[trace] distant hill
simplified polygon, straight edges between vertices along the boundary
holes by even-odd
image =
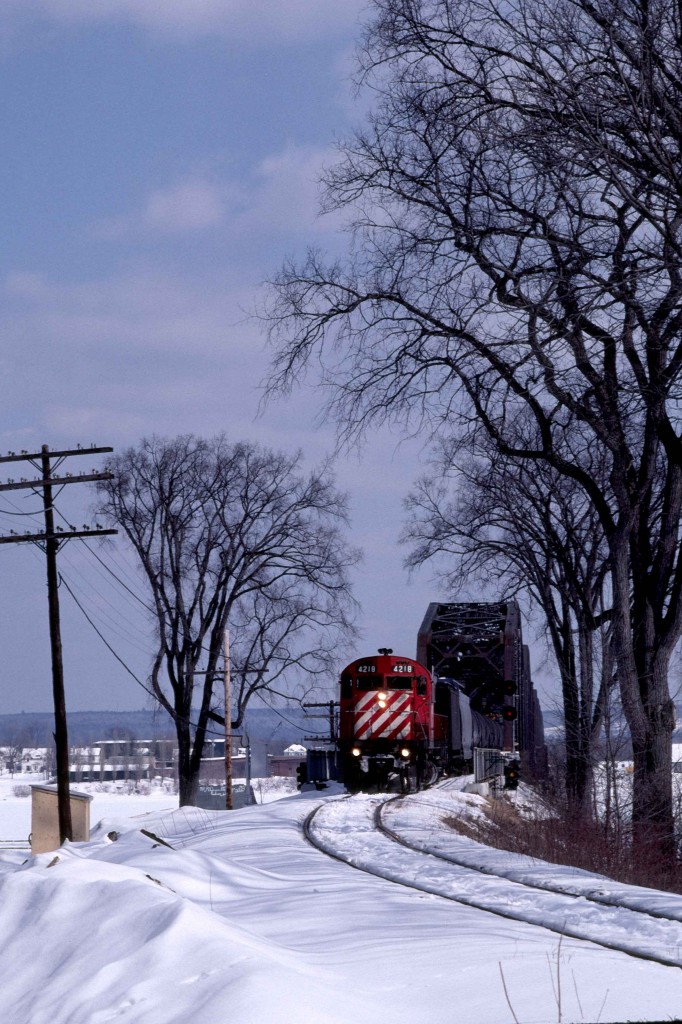
[[[562,712],[555,709],[543,709],[543,716],[545,736],[548,743],[562,743],[564,738],[564,724]],[[676,726],[673,732],[673,743],[682,743],[682,702],[677,698],[675,702],[676,714]],[[612,734],[615,738],[620,735],[627,736],[628,732],[623,714],[614,714],[612,720]]]
[[[125,737],[141,739],[173,738],[174,726],[168,715],[160,709],[132,711],[96,711],[72,712],[68,714],[69,743],[74,746],[84,746],[102,739]],[[294,742],[305,742],[308,746],[312,741],[304,741],[305,736],[324,733],[325,721],[320,719],[307,720],[302,708],[292,707],[280,711],[264,708],[248,710],[244,730],[252,741],[261,741],[274,753]],[[0,746],[15,745],[26,747],[48,746],[52,741],[54,718],[52,712],[22,712],[24,713],[0,715]],[[220,726],[215,726],[216,734],[220,735]]]

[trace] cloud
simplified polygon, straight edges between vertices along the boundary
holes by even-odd
[[[6,351],[13,353],[5,368],[0,431],[4,420],[67,438],[80,426],[119,438],[154,431],[224,429],[251,432],[260,394],[258,386],[268,366],[261,328],[248,314],[261,303],[257,283],[265,266],[275,264],[274,252],[328,232],[325,244],[334,238],[332,218],[317,219],[317,180],[322,166],[333,158],[332,150],[291,145],[262,159],[241,182],[194,170],[182,179],[151,189],[132,212],[94,227],[100,237],[125,241],[122,269],[84,279],[17,271],[0,282],[2,309],[0,324]],[[298,411],[285,426],[278,416],[273,438],[314,430],[316,395],[305,402],[310,413],[304,426]],[[197,260],[191,273],[182,257],[189,234]],[[260,419],[255,430],[265,441],[270,439],[265,421]],[[48,372],[37,380],[32,368],[45,365]]]
[[[149,197],[144,214],[145,224],[152,228],[170,232],[200,230],[220,224],[224,217],[224,204],[217,188],[206,182],[189,182],[174,189],[155,192]]]
[[[124,355],[164,352],[167,358],[174,353],[211,354],[223,350],[227,343],[238,344],[243,330],[244,310],[253,306],[253,289],[232,287],[224,280],[194,282],[147,267],[104,278],[74,283],[53,280],[38,274],[11,274],[5,279],[4,329],[12,334],[17,345],[19,328],[40,338],[45,350],[97,355],[114,361]]]
[[[288,145],[256,162],[241,180],[221,173],[218,163],[190,169],[184,177],[150,188],[126,214],[92,226],[91,231],[102,240],[125,243],[113,253],[118,269],[84,279],[22,271],[9,274],[0,284],[0,331],[13,360],[7,362],[0,404],[5,406],[4,419],[69,439],[80,427],[121,439],[152,431],[232,429],[240,435],[254,430],[264,441],[290,437],[293,447],[314,435],[316,446],[330,447],[334,437],[318,435],[314,415],[320,396],[312,393],[304,400],[308,414],[302,420],[299,409],[286,424],[272,409],[253,427],[260,394],[258,386],[268,367],[261,326],[248,315],[263,299],[257,284],[265,267],[275,267],[280,253],[315,239],[327,249],[337,240],[334,217],[318,218],[318,179],[323,167],[335,158],[331,148]],[[45,366],[48,372],[36,380],[32,367]],[[184,259],[190,241],[194,262]]]
[[[226,198],[217,184],[204,180],[192,179],[167,188],[151,192],[140,211],[133,215],[104,220],[94,228],[96,236],[105,239],[116,240],[140,233],[171,235],[175,234],[198,233],[221,225],[225,219]]]
[[[13,359],[0,389],[0,430],[34,428],[36,444],[45,435],[56,445],[81,439],[81,432],[126,443],[147,432],[174,433],[186,430],[211,433],[224,429],[236,436],[248,435],[257,411],[257,385],[266,364],[259,326],[245,319],[243,308],[254,305],[253,291],[229,284],[216,273],[213,278],[192,281],[140,265],[135,270],[86,281],[71,281],[32,274],[13,274],[4,281],[0,330]]]
[[[340,227],[340,218],[333,216],[319,217],[319,180],[324,168],[335,159],[332,148],[289,145],[279,152],[267,156],[254,166],[250,173],[240,180],[190,173],[186,179],[153,190],[141,200],[138,208],[121,216],[101,220],[92,227],[93,236],[105,240],[139,240],[204,233],[218,229],[222,238],[255,244],[267,237],[286,236],[294,240],[327,233],[331,236]]]
[[[325,37],[334,37],[354,30],[358,14],[365,5],[363,0],[3,0],[0,22],[7,28],[20,21],[31,19],[71,25],[128,24],[175,41],[191,41],[202,36],[220,35],[241,45],[258,46],[284,42],[302,42]]]
[[[249,230],[262,228],[310,235],[311,231],[329,231],[339,226],[329,218],[319,217],[320,197],[319,181],[325,167],[335,159],[335,152],[330,148],[295,146],[291,145],[282,151],[264,158],[256,168],[251,188],[249,205],[242,215],[244,227]]]
[[[193,281],[141,264],[134,270],[83,281],[26,273],[9,275],[0,286],[0,327],[6,350],[11,352],[0,387],[0,431],[12,436],[30,427],[35,443],[48,436],[54,445],[74,443],[86,431],[87,441],[108,438],[107,443],[128,443],[146,433],[172,434],[187,431],[209,434],[224,430],[233,437],[248,437],[292,450],[302,447],[316,460],[334,445],[334,425],[318,423],[319,391],[312,385],[302,388],[291,403],[272,403],[259,418],[260,385],[269,360],[260,324],[242,312],[255,306],[257,289],[229,284],[223,267],[212,276]]]

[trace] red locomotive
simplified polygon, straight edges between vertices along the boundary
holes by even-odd
[[[471,708],[469,698],[457,682],[444,678],[435,679],[423,665],[411,658],[395,656],[390,649],[383,648],[375,655],[354,661],[342,671],[340,685],[339,752],[341,776],[350,791],[365,790],[416,789],[435,780],[440,773],[471,770],[474,746],[502,748],[503,728],[501,722],[480,714]]]

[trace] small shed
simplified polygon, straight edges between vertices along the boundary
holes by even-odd
[[[56,785],[32,785],[31,853],[35,854],[55,850],[61,846],[60,840],[58,806],[58,791]],[[88,841],[90,837],[90,809],[91,795],[70,790],[70,800],[72,823],[73,841]]]

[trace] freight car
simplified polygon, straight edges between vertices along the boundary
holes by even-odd
[[[341,674],[338,752],[342,779],[349,790],[379,791],[416,789],[435,780],[441,773],[463,773],[472,769],[474,747],[501,748],[505,736],[502,715],[497,711],[484,715],[472,708],[470,699],[455,679],[434,677],[424,665],[410,658],[394,655],[390,649],[382,648],[377,655],[361,658],[348,665]]]

